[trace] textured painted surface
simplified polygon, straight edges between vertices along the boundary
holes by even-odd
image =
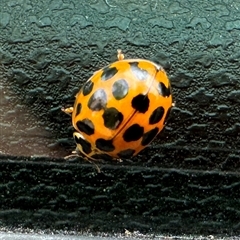
[[[67,163],[69,164],[36,161],[36,162],[14,162],[1,161],[0,165],[3,180],[0,185],[2,199],[1,204],[0,220],[3,225],[14,227],[18,226],[39,229],[61,229],[81,231],[122,232],[126,229],[131,231],[136,230],[143,232],[167,232],[180,234],[184,233],[225,234],[239,234],[239,213],[240,203],[239,198],[240,174],[228,173],[220,173],[216,171],[203,171],[176,169],[147,168],[127,165],[120,167],[116,165],[104,165],[100,174],[96,173],[93,167],[85,164]]]
[[[100,1],[67,2],[59,1],[38,2],[26,1],[1,1],[1,12],[0,16],[1,36],[0,62],[4,66],[2,74],[7,78],[7,83],[11,88],[19,102],[24,104],[34,116],[50,133],[55,144],[66,147],[71,139],[70,119],[61,112],[60,108],[74,102],[74,95],[82,84],[91,76],[93,72],[116,59],[116,49],[122,48],[127,57],[138,57],[150,59],[162,64],[171,77],[176,104],[176,108],[162,138],[158,139],[159,147],[164,148],[169,144],[173,147],[210,148],[223,149],[231,154],[239,154],[239,93],[239,51],[240,47],[238,39],[239,27],[238,12],[239,4],[234,1],[225,2],[221,1],[214,2],[204,1],[199,5],[199,3],[159,1]]]
[[[239,108],[240,85],[239,74],[240,53],[239,33],[240,29],[239,14],[240,4],[236,1],[172,1],[118,1],[114,0],[66,1],[57,0],[47,1],[1,0],[0,5],[0,53],[1,137],[0,151],[5,154],[18,155],[41,155],[62,157],[74,148],[70,118],[60,111],[62,106],[72,105],[75,95],[79,88],[95,71],[116,59],[116,49],[122,49],[127,57],[147,58],[163,65],[171,78],[176,106],[165,130],[153,144],[135,159],[139,168],[131,173],[131,167],[110,167],[105,174],[94,176],[92,168],[78,163],[74,166],[66,164],[57,164],[41,165],[41,161],[33,158],[35,163],[16,163],[22,158],[14,159],[13,163],[1,162],[1,170],[4,181],[1,181],[2,200],[1,222],[8,224],[22,224],[26,226],[38,225],[44,228],[84,227],[92,229],[109,230],[111,221],[113,229],[133,228],[158,231],[169,230],[235,232],[239,231],[239,199],[240,140],[239,131],[240,127]],[[157,169],[147,168],[154,165]],[[49,159],[40,159],[45,162]]]

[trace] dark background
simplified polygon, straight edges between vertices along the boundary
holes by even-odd
[[[114,232],[126,229],[149,232],[192,233],[240,233],[240,177],[238,172],[240,168],[239,113],[240,94],[239,85],[240,45],[239,41],[240,27],[239,12],[240,4],[235,1],[158,1],[101,0],[79,1],[27,1],[1,0],[0,5],[0,54],[1,126],[0,152],[2,155],[0,165],[2,179],[0,185],[1,205],[0,220],[3,225],[14,227],[83,229]],[[99,164],[102,171],[99,175],[92,165],[77,159],[67,162],[61,158],[70,153],[74,148],[72,137],[71,119],[61,111],[61,107],[71,106],[80,87],[96,70],[116,60],[116,49],[122,49],[126,58],[146,58],[162,65],[171,79],[176,106],[173,110],[167,127],[153,144],[132,160],[132,162]]]

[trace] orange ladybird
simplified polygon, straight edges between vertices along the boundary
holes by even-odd
[[[128,158],[137,154],[149,144],[160,133],[164,126],[172,105],[172,96],[170,82],[165,72],[162,67],[150,61],[142,59],[128,59],[124,60],[124,56],[119,49],[118,54],[118,61],[114,62],[98,71],[85,83],[77,94],[73,108],[64,109],[64,112],[72,114],[72,123],[76,131],[73,135],[77,146],[77,151],[82,153],[88,158],[93,160],[102,159],[115,159]]]

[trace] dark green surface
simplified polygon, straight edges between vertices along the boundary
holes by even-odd
[[[239,197],[240,175],[235,173],[220,173],[216,171],[198,171],[194,170],[150,168],[134,166],[108,165],[100,166],[102,173],[97,173],[93,165],[74,163],[31,161],[25,158],[25,161],[1,161],[0,166],[3,181],[0,186],[2,199],[1,200],[2,211],[0,213],[1,224],[13,227],[19,226],[40,229],[52,229],[85,230],[111,232],[122,232],[126,229],[130,230],[138,230],[142,232],[168,232],[172,234],[192,233],[218,234],[222,233],[235,234],[239,233]]]
[[[172,80],[174,98],[176,105],[165,131],[153,144],[135,159],[135,164],[129,163],[105,166],[98,175],[93,167],[79,162],[73,163],[55,162],[50,159],[28,159],[21,157],[2,157],[0,164],[1,173],[0,198],[2,210],[0,216],[1,223],[9,227],[18,226],[37,228],[68,229],[88,229],[113,232],[136,229],[143,232],[212,233],[238,234],[240,230],[240,181],[238,172],[240,168],[239,109],[240,84],[239,55],[240,47],[239,38],[240,24],[238,20],[240,5],[237,1],[127,1],[105,1],[101,0],[83,1],[14,1],[1,0],[0,5],[0,63],[4,70],[3,76],[11,90],[15,92],[19,102],[24,103],[31,113],[36,116],[51,134],[60,148],[73,149],[71,121],[60,110],[62,106],[71,105],[80,86],[93,72],[116,59],[116,49],[122,49],[128,58],[147,58],[163,65]]]

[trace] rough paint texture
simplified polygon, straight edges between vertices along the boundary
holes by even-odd
[[[238,110],[239,98],[239,61],[238,57],[239,43],[237,36],[239,28],[237,19],[238,3],[232,2],[231,12],[223,2],[216,4],[206,1],[189,5],[188,2],[180,3],[175,3],[153,1],[149,2],[142,1],[134,3],[113,1],[109,3],[99,0],[86,3],[55,1],[34,3],[30,1],[1,1],[1,48],[0,61],[4,66],[4,75],[8,77],[8,83],[19,99],[25,103],[31,112],[47,126],[54,139],[71,139],[70,120],[60,111],[61,107],[73,102],[76,93],[81,85],[96,71],[116,59],[116,49],[123,49],[127,58],[141,57],[149,59],[161,64],[166,69],[172,81],[173,91],[176,106],[165,132],[164,137],[159,139],[159,148],[166,148],[170,143],[172,148],[180,148],[186,146],[193,148],[209,149],[209,142],[214,140],[214,146],[210,147],[223,149],[231,154],[238,153],[240,148],[239,129],[239,114]]]
[[[43,228],[85,227],[100,230],[123,230],[124,228],[151,231],[172,231],[181,229],[185,232],[239,232],[240,227],[238,222],[240,209],[239,178],[237,174],[240,169],[240,122],[239,117],[240,87],[239,78],[240,48],[239,35],[240,27],[239,14],[240,4],[236,1],[178,1],[105,1],[101,0],[81,1],[33,1],[1,0],[0,5],[0,47],[1,91],[10,91],[11,109],[0,113],[8,119],[14,114],[20,117],[22,113],[14,108],[23,106],[28,109],[32,125],[32,117],[36,118],[36,123],[40,130],[44,126],[55,143],[46,146],[59,150],[65,147],[70,151],[73,147],[71,120],[60,111],[62,106],[71,105],[80,86],[96,71],[116,59],[116,49],[122,49],[128,58],[146,58],[162,65],[170,76],[176,106],[172,113],[165,130],[153,144],[136,158],[139,167],[131,173],[131,168],[108,167],[106,172],[96,177],[91,168],[78,164],[43,165],[39,162],[26,164],[1,162],[1,170],[3,178],[0,189],[4,195],[1,214],[1,222],[12,225],[12,218],[16,224],[32,227],[37,224]],[[14,135],[12,142],[12,150],[15,154],[21,146],[18,142],[18,137],[34,136],[34,126],[22,130],[21,135]],[[11,126],[4,123],[2,127],[2,141],[6,141]],[[32,148],[38,155],[38,145],[45,143],[45,136],[37,136],[37,141]],[[6,151],[11,155],[11,145]],[[82,226],[78,219],[84,219]],[[156,166],[155,170],[147,167]],[[173,168],[185,170],[168,170]]]
[[[198,171],[171,169],[148,168],[131,165],[127,165],[120,167],[116,165],[103,165],[100,174],[96,173],[94,167],[85,164],[67,163],[69,164],[36,161],[31,163],[15,161],[15,162],[4,161],[0,162],[1,171],[3,180],[0,185],[2,199],[0,216],[1,224],[11,227],[19,226],[44,229],[49,228],[54,229],[83,230],[115,232],[122,232],[126,229],[131,230],[138,230],[142,232],[169,232],[173,234],[191,233],[219,234],[224,233],[239,234],[239,197],[240,175],[232,173],[227,174],[216,171]]]

